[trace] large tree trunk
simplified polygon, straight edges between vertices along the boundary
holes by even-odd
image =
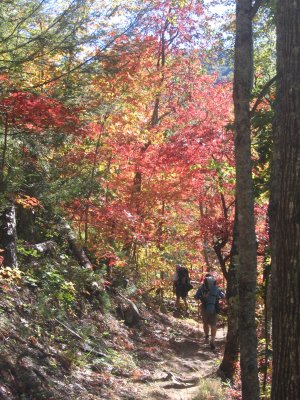
[[[274,152],[272,178],[270,211],[271,235],[272,273],[273,333],[273,357],[272,400],[291,400],[300,399],[300,342],[299,338],[300,328],[300,0],[279,0],[277,4],[277,63],[278,75],[277,104],[274,134]]]
[[[235,53],[234,88],[235,140],[236,177],[236,195],[238,206],[238,226],[239,236],[238,245],[240,266],[238,275],[239,289],[239,319],[241,375],[242,385],[242,400],[254,400],[259,399],[259,389],[257,359],[257,343],[255,317],[256,273],[257,262],[256,257],[256,242],[254,216],[254,200],[251,164],[250,114],[249,105],[252,86],[253,72],[252,6],[252,0],[238,0],[236,7],[236,30]]]
[[[15,207],[16,206],[12,205],[6,208],[2,213],[0,217],[0,248],[5,252],[0,254],[2,256],[4,256],[4,260],[3,264],[10,267],[17,266],[16,245],[17,236],[16,227],[16,216]]]
[[[218,372],[223,380],[232,380],[235,372],[238,359],[239,346],[238,323],[238,284],[237,280],[238,266],[238,252],[237,243],[238,237],[237,214],[237,208],[235,211],[235,216],[233,232],[233,238],[230,256],[230,264],[227,276],[227,288],[226,297],[228,304],[228,319],[227,317],[228,328],[223,358],[220,366]]]

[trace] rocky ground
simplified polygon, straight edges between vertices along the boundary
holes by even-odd
[[[153,362],[149,362],[149,380],[146,376],[143,384],[137,381],[132,386],[136,393],[138,393],[137,399],[159,399],[186,400],[195,398],[199,390],[198,386],[202,378],[206,378],[211,376],[215,376],[218,360],[221,355],[225,337],[225,332],[221,328],[218,333],[216,343],[217,343],[216,350],[212,351],[207,343],[205,345],[202,333],[199,334],[197,323],[192,320],[177,321],[169,317],[172,325],[176,327],[176,333],[175,337],[167,334],[165,338],[166,342],[165,349],[158,353],[157,357]],[[158,333],[164,335],[168,329]]]
[[[203,339],[202,328],[193,317],[174,317],[171,312],[161,313],[154,304],[146,303],[141,299],[135,299],[140,316],[130,324],[124,323],[124,312],[128,307],[127,297],[112,294],[110,310],[103,313],[90,298],[88,304],[81,304],[81,312],[48,314],[42,307],[38,291],[21,283],[0,286],[0,399],[9,400],[22,399],[42,400],[133,399],[193,399],[197,392],[200,379],[215,375],[225,339],[225,332],[222,327],[218,331],[216,350],[212,351]]]

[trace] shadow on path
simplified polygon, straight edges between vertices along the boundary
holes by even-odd
[[[160,399],[169,400],[192,400],[196,395],[198,391],[198,385],[201,378],[210,377],[215,375],[217,368],[217,362],[222,356],[226,333],[224,328],[218,329],[216,339],[216,350],[211,350],[209,344],[204,344],[204,337],[202,331],[196,321],[189,319],[185,320],[174,319],[174,324],[177,328],[177,336],[169,339],[169,344],[168,351],[165,352],[165,357],[160,359],[156,364],[151,378],[142,382],[134,382],[135,389],[139,394],[131,399],[142,400]]]

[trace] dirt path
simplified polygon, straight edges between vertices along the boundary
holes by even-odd
[[[169,338],[169,343],[158,355],[149,353],[149,372],[148,376],[139,378],[134,381],[131,386],[131,390],[135,395],[134,399],[138,399],[157,400],[161,399],[184,400],[190,400],[194,398],[197,393],[200,378],[212,375],[216,372],[218,361],[221,357],[226,333],[224,328],[219,328],[217,334],[215,351],[211,350],[209,344],[205,344],[204,341],[202,325],[199,327],[195,320],[174,320],[177,327],[177,336]]]
[[[226,332],[221,327],[217,331],[216,350],[212,351],[204,341],[202,329],[195,320],[197,316],[196,307],[190,307],[190,317],[173,316],[174,303],[162,309],[154,302],[150,303],[137,302],[141,316],[139,320],[129,325],[120,316],[118,309],[121,303],[119,296],[111,308],[111,312],[103,313],[91,308],[79,318],[73,316],[63,321],[45,318],[41,314],[36,312],[40,306],[31,289],[13,286],[7,291],[2,291],[0,301],[0,399],[11,400],[25,397],[37,400],[45,399],[76,400],[192,400],[198,391],[198,384],[201,377],[209,377],[214,375],[222,355]],[[45,330],[42,334],[41,327]]]

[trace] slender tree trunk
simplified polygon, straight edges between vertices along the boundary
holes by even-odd
[[[2,205],[3,209],[1,210],[0,217],[0,248],[5,251],[0,254],[4,259],[3,264],[10,267],[17,266],[16,247],[17,236],[16,223],[16,212],[15,207],[12,203],[11,205],[8,204],[5,206]],[[0,161],[0,193],[3,200],[4,195],[5,197],[7,183],[7,179],[5,171],[6,167],[6,160],[8,148],[8,135],[9,131],[8,118],[6,114],[4,128],[3,147],[1,152]]]
[[[4,193],[5,191],[6,182],[5,181],[5,172],[6,156],[8,144],[8,118],[6,115],[5,122],[4,132],[3,145],[2,152],[0,160],[0,193]]]
[[[105,124],[110,114],[106,114],[104,117],[102,122],[101,122],[97,140],[94,153],[94,157],[91,171],[90,178],[89,191],[87,192],[86,199],[86,203],[84,215],[84,238],[85,244],[86,246],[88,242],[89,220],[89,214],[90,210],[89,203],[91,198],[93,194],[94,188],[97,165],[99,152],[101,147],[101,141],[105,127]]]
[[[17,266],[16,245],[17,238],[16,223],[16,216],[15,207],[16,206],[12,205],[7,208],[1,213],[0,220],[0,246],[5,252],[0,254],[0,255],[4,256],[4,265],[12,267]]]
[[[252,86],[253,68],[252,8],[252,0],[238,0],[236,7],[236,30],[235,53],[234,89],[235,139],[236,179],[236,197],[238,205],[238,224],[239,238],[238,242],[239,260],[239,271],[238,275],[239,291],[239,321],[241,374],[242,386],[242,400],[254,400],[259,399],[259,389],[257,359],[257,343],[255,317],[255,308],[257,255],[254,216],[254,199],[251,164],[250,114],[249,105]]]
[[[163,249],[162,239],[163,233],[163,221],[161,220],[158,224],[157,232],[156,237],[157,235],[157,247],[161,252]],[[161,213],[161,217],[164,218],[165,214],[165,206],[166,204],[164,199],[162,203]]]
[[[277,4],[276,14],[277,32],[277,70],[278,74],[277,105],[275,116],[273,167],[272,174],[270,213],[271,235],[272,279],[273,356],[272,400],[291,400],[300,399],[300,342],[299,338],[300,328],[300,0],[279,0]]]
[[[270,264],[266,264],[266,260],[265,259],[264,272],[264,291],[263,295],[264,301],[264,332],[265,344],[264,367],[264,373],[262,387],[263,393],[266,393],[267,386],[268,370],[270,362],[269,363],[270,340],[271,313],[270,303],[270,277],[271,279],[270,273],[271,271]]]
[[[227,276],[227,288],[226,297],[228,305],[228,319],[227,317],[228,328],[223,358],[218,372],[222,379],[227,380],[232,380],[236,369],[238,359],[239,347],[238,320],[238,289],[237,274],[239,265],[238,264],[238,236],[237,213],[237,208],[235,214],[232,245],[230,255],[230,264]]]
[[[208,235],[204,233],[203,242],[203,254],[206,265],[209,270],[211,269],[211,263],[209,257],[208,250],[209,246],[207,236]],[[203,205],[200,201],[199,204],[200,215],[203,219],[204,216],[204,212]]]

